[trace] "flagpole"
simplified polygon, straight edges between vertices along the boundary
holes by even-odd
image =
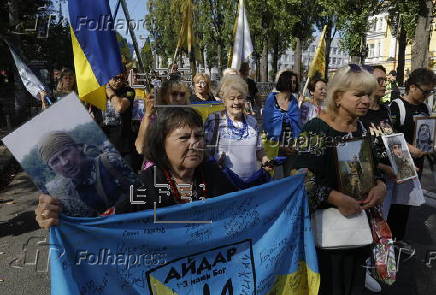
[[[133,29],[130,25],[131,20],[125,0],[119,0],[119,4],[120,3],[126,17],[128,27],[136,54],[138,60],[139,70],[143,73],[145,74],[146,86],[148,92],[150,91],[151,87],[151,83],[147,73],[145,73],[145,69],[139,49],[135,33]]]

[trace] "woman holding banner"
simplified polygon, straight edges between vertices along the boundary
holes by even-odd
[[[143,204],[132,204],[129,196],[122,200],[118,201],[114,207],[117,214],[122,213],[134,212],[154,208],[154,202],[158,208],[216,197],[238,189],[231,183],[215,162],[207,161],[205,155],[205,148],[202,117],[192,108],[165,108],[160,112],[155,124],[150,125],[145,140],[144,156],[147,161],[147,167],[139,174],[143,185],[139,188],[134,188],[132,199],[143,201]],[[39,198],[39,204],[35,211],[37,221],[40,227],[47,228],[53,225],[57,225],[59,221],[59,214],[62,210],[59,201],[52,196],[41,194]]]
[[[340,69],[329,83],[327,93],[327,110],[319,117],[311,120],[304,127],[303,133],[307,136],[318,136],[325,138],[317,153],[311,151],[299,154],[294,166],[308,172],[307,190],[314,219],[324,213],[323,209],[334,208],[337,216],[351,217],[361,215],[361,211],[382,203],[386,193],[386,187],[381,177],[376,180],[376,184],[370,191],[366,199],[360,201],[339,191],[338,179],[335,158],[335,145],[326,143],[331,139],[341,138],[341,142],[364,136],[366,132],[358,117],[365,115],[368,110],[370,101],[369,97],[373,95],[377,85],[375,78],[360,66],[353,64]],[[331,294],[355,295],[362,294],[365,286],[366,260],[370,253],[369,242],[357,247],[352,247],[345,245],[343,247],[329,248],[323,245],[322,241],[317,240],[317,248],[318,260],[321,277],[320,295]],[[322,226],[315,228],[315,233],[320,230],[324,235],[325,231],[335,232],[339,224],[334,224],[329,228]],[[371,240],[371,235],[368,227],[368,233]],[[367,220],[365,226],[369,226]],[[351,229],[355,231],[361,228]]]

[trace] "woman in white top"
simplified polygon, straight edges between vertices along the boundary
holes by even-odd
[[[240,177],[244,181],[250,178],[257,170],[257,159],[263,164],[269,161],[268,157],[265,154],[261,145],[261,138],[258,126],[256,120],[253,116],[244,114],[244,108],[246,99],[248,92],[248,87],[246,83],[240,76],[235,75],[230,79],[224,79],[220,89],[220,95],[223,99],[225,110],[211,114],[208,118],[205,124],[205,128],[206,142],[210,151],[223,165],[231,170]]]
[[[325,99],[327,94],[327,84],[326,80],[318,78],[310,80],[308,87],[310,93],[312,97],[312,100],[303,103],[300,108],[301,120],[303,125],[320,114]]]

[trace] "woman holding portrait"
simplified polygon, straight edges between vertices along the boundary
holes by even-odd
[[[374,93],[377,83],[373,76],[359,66],[352,64],[338,70],[333,78],[329,83],[327,93],[327,107],[326,112],[308,122],[304,127],[303,134],[308,137],[317,136],[326,139],[323,143],[330,142],[329,138],[339,138],[344,142],[350,139],[366,136],[366,131],[357,117],[365,115],[369,108],[370,98]],[[299,153],[295,164],[295,168],[300,168],[308,172],[307,188],[310,206],[313,213],[318,210],[329,208],[337,208],[339,213],[344,216],[352,216],[383,202],[386,191],[386,187],[381,177],[377,175],[376,184],[370,191],[366,199],[362,201],[358,201],[354,198],[339,191],[336,163],[334,159],[335,146],[325,144],[316,152]],[[356,295],[362,294],[365,284],[365,261],[370,254],[369,245],[355,248],[330,250],[317,247],[317,251],[321,278],[320,295],[331,294]]]
[[[146,135],[144,155],[149,164],[145,170],[141,171],[139,175],[143,185],[141,189],[146,189],[147,195],[146,203],[141,205],[131,204],[129,197],[118,201],[114,207],[117,214],[140,211],[154,208],[154,201],[158,208],[216,197],[237,190],[215,162],[207,161],[205,154],[205,147],[202,118],[196,111],[190,108],[166,108],[160,112],[155,124],[150,125]],[[39,204],[35,211],[36,219],[41,227],[46,228],[59,223],[59,214],[62,210],[58,200],[52,196],[41,194],[39,198]],[[156,187],[156,183],[167,185],[168,190]]]

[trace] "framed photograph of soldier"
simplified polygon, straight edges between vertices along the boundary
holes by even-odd
[[[397,177],[397,181],[403,181],[415,178],[417,174],[415,166],[406,142],[404,138],[404,134],[400,133],[395,134],[387,135],[382,136],[383,141],[393,170]]]
[[[133,101],[132,116],[132,120],[137,121],[139,121],[143,119],[144,115],[144,100],[142,99],[136,99],[136,97]]]
[[[414,117],[415,122],[414,145],[419,149],[424,152],[433,152],[435,149],[436,127],[436,116],[432,116],[428,117]]]
[[[130,196],[130,186],[139,184],[137,176],[124,161],[121,156],[108,140],[104,133],[90,116],[76,95],[70,94],[41,113],[4,138],[3,141],[22,167],[31,178],[40,191],[59,199],[62,204],[64,214],[72,216],[94,216],[105,211],[123,198]]]
[[[348,141],[336,147],[337,173],[338,177],[339,191],[351,197],[361,200],[365,199],[368,193],[375,184],[374,171],[374,165],[371,147],[369,141],[366,139],[353,139],[355,140]]]

